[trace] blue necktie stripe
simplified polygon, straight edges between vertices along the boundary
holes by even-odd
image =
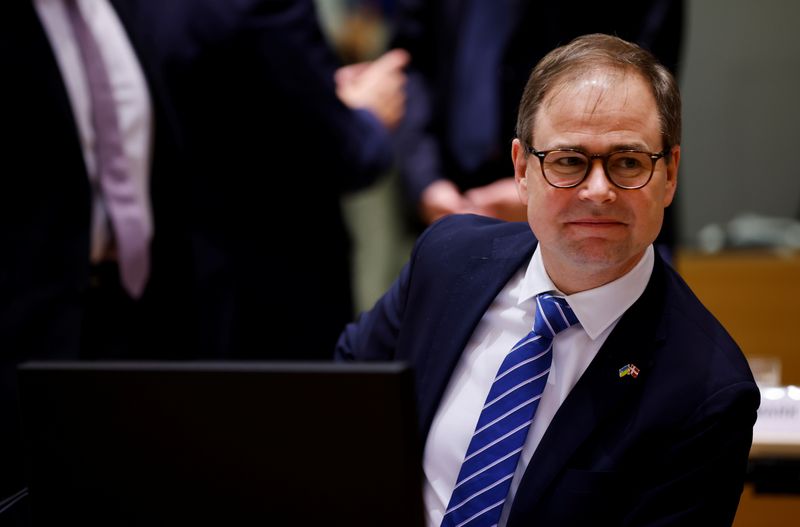
[[[557,302],[546,302],[542,303],[540,299],[541,308],[548,324],[557,333],[573,324],[577,323],[577,319],[571,309],[566,304],[563,306]],[[554,299],[557,297],[549,297]]]
[[[455,525],[455,527],[469,527],[469,525],[474,525],[472,526],[480,525],[479,521],[481,516],[485,514],[491,514],[494,509],[497,508],[501,509],[505,499],[503,498],[479,511],[472,516],[461,522]],[[476,523],[472,523],[474,519]]]
[[[460,478],[457,484],[463,480],[490,465],[497,459],[504,457],[506,453],[516,449],[524,440],[531,422],[531,418],[521,418],[517,415],[513,427],[506,428],[501,432],[489,434],[481,438],[483,440],[476,450],[469,453],[462,464],[463,472],[459,474]]]
[[[572,310],[567,306],[562,306],[558,303],[556,303],[555,306],[561,318],[564,322],[564,330],[565,328],[577,323],[577,318]]]
[[[485,407],[476,426],[476,430],[479,430],[485,426],[521,403],[532,399],[536,396],[540,396],[546,383],[546,376],[547,372],[543,372],[537,378],[527,381],[512,392],[497,399],[491,406]]]
[[[499,479],[494,472],[490,472],[491,469],[495,469],[499,472],[506,474],[510,471],[513,471],[517,462],[515,455],[521,452],[521,447],[511,451],[490,464],[476,469],[457,484],[456,488],[461,485],[466,484],[476,478],[482,477],[479,484],[484,482],[488,485],[489,482]]]
[[[490,427],[497,425],[503,419],[512,418],[509,422],[513,421],[514,416],[519,413],[526,414],[526,407],[536,403],[541,396],[537,395],[521,402],[510,408],[503,413],[498,415],[491,420],[483,424],[480,421],[478,424],[479,428],[477,428],[474,434],[476,435],[484,431]],[[481,421],[484,421],[482,414]],[[503,427],[508,424],[503,423]],[[522,397],[517,398],[522,400]]]
[[[546,382],[546,376],[549,371],[545,371],[533,378],[522,383],[513,389],[501,395],[490,405],[485,407],[479,420],[476,425],[477,429],[481,428],[521,402],[530,399],[533,391],[542,391]]]
[[[453,517],[454,525],[467,525],[471,524],[471,520],[482,512],[488,511],[494,507],[499,507],[503,505],[505,496],[503,490],[505,484],[511,478],[506,478],[497,482],[494,486],[489,488],[463,505],[453,510],[450,514]]]
[[[492,460],[502,457],[503,454],[493,455],[508,447],[508,443],[514,443],[522,434],[523,440],[527,432],[525,425],[530,421],[526,421],[517,427],[510,430],[504,430],[496,435],[492,440],[483,442],[480,446],[477,446],[473,449],[468,449],[463,466],[464,464],[468,464],[473,468],[470,470],[464,470],[463,474],[459,474],[458,482],[479,469],[491,463]],[[492,456],[490,460],[485,459],[491,454]],[[481,455],[485,452],[489,453],[485,455]]]
[[[524,382],[533,378],[545,371],[549,370],[549,364],[547,364],[545,368],[544,363],[550,363],[549,353],[535,361],[523,365],[497,379],[492,386],[487,397],[486,407],[500,396]]]
[[[534,325],[534,331],[550,338],[554,336],[558,330],[557,319],[554,317],[552,312],[548,314],[547,311],[548,308],[552,309],[549,302],[545,301],[543,303],[542,299],[537,299],[540,314],[538,327]]]
[[[522,449],[545,387],[552,359],[552,341],[555,334],[578,322],[565,300],[548,294],[537,296],[533,330],[515,345],[505,358],[490,389],[463,462],[442,525],[447,527],[474,526],[494,526],[499,519]]]
[[[534,408],[537,404],[538,399],[518,408],[516,411],[511,411],[508,415],[504,414],[499,415],[494,421],[494,425],[482,427],[481,432],[475,434],[472,439],[471,444],[475,447],[474,451],[488,444],[524,423],[530,420],[531,414]]]
[[[493,495],[495,490],[502,490],[502,485],[509,476],[508,471],[497,470],[492,474],[494,468],[498,468],[502,465],[497,465],[491,469],[481,474],[476,478],[472,480],[473,485],[475,489],[473,493],[464,497],[463,501],[452,505],[448,511],[451,512],[458,510],[460,515],[466,516],[492,502],[503,495]]]
[[[510,360],[517,361],[515,365],[509,362],[509,364],[503,363],[504,369],[499,370],[494,382],[498,382],[503,376],[507,375],[511,372],[542,357],[550,351],[547,349],[538,354],[528,358],[529,353],[525,350],[524,350],[518,348],[509,353]],[[528,338],[525,342],[532,342]],[[519,358],[513,354],[520,354]]]

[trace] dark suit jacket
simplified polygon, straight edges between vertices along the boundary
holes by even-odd
[[[191,184],[186,194],[193,259],[194,304],[200,323],[200,356],[292,359],[328,357],[342,328],[352,317],[349,240],[339,203],[342,193],[368,185],[392,160],[388,133],[370,114],[349,110],[336,97],[333,75],[338,64],[320,33],[312,0],[172,0],[168,2],[121,0],[129,5],[140,27],[147,27],[147,46],[156,49],[169,95],[182,130]]]
[[[658,258],[646,291],[624,315],[554,417],[525,473],[513,503],[508,525],[671,525],[726,525],[732,522],[741,490],[760,395],[741,352],[719,323],[710,315],[676,273]],[[468,339],[489,305],[513,274],[528,262],[537,242],[526,223],[504,223],[475,216],[456,216],[440,221],[423,234],[399,279],[380,301],[342,334],[336,351],[339,358],[359,360],[399,360],[415,366],[420,430],[424,441],[451,374]],[[619,368],[632,363],[641,369],[637,378],[619,376]]]

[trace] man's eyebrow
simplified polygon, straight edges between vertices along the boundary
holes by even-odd
[[[646,144],[638,142],[632,143],[620,143],[611,145],[605,152],[594,152],[587,148],[583,145],[579,144],[557,143],[543,150],[566,149],[577,150],[591,154],[600,153],[607,153],[624,150],[633,150],[649,152],[650,150]]]
[[[609,151],[629,150],[633,150],[648,151],[650,150],[646,144],[636,142],[638,143],[631,143],[617,144],[613,145]]]

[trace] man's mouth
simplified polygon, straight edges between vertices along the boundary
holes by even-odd
[[[626,223],[613,218],[606,218],[588,217],[586,218],[578,218],[568,221],[567,224],[583,227],[598,228],[605,228],[626,226]]]

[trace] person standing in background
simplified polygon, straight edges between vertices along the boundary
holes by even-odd
[[[0,34],[0,68],[4,73],[0,96],[7,103],[4,115],[5,132],[0,148],[4,155],[3,190],[0,194],[0,363],[0,498],[4,520],[25,522],[24,486],[16,381],[16,365],[28,359],[74,359],[134,356],[157,341],[169,349],[181,342],[185,331],[182,298],[188,295],[188,284],[174,268],[187,269],[188,246],[178,237],[180,214],[172,214],[177,201],[168,194],[172,178],[179,174],[180,140],[152,54],[130,29],[135,20],[106,0],[38,0],[10,2],[4,6],[4,29]]]
[[[16,387],[16,365],[30,359],[83,359],[306,358],[328,356],[340,330],[351,317],[347,241],[338,212],[339,193],[368,184],[392,162],[388,130],[402,115],[405,54],[397,50],[342,82],[338,98],[334,80],[336,64],[320,35],[311,1],[255,0],[233,3],[222,0],[151,2],[135,0],[15,0],[5,7],[7,29],[0,33],[0,63],[7,79],[0,88],[7,107],[3,150],[7,162],[0,206],[0,362],[0,516],[26,524],[26,506]]]
[[[190,183],[186,196],[193,267],[193,306],[199,325],[199,356],[212,358],[297,359],[328,358],[341,328],[352,318],[349,238],[340,212],[341,193],[365,187],[392,164],[389,130],[403,115],[406,53],[396,50],[334,82],[338,65],[320,30],[312,0],[249,0],[233,3],[226,0],[176,0],[168,8],[139,4],[139,17],[147,22],[149,41],[158,46],[166,86],[182,129]]]

